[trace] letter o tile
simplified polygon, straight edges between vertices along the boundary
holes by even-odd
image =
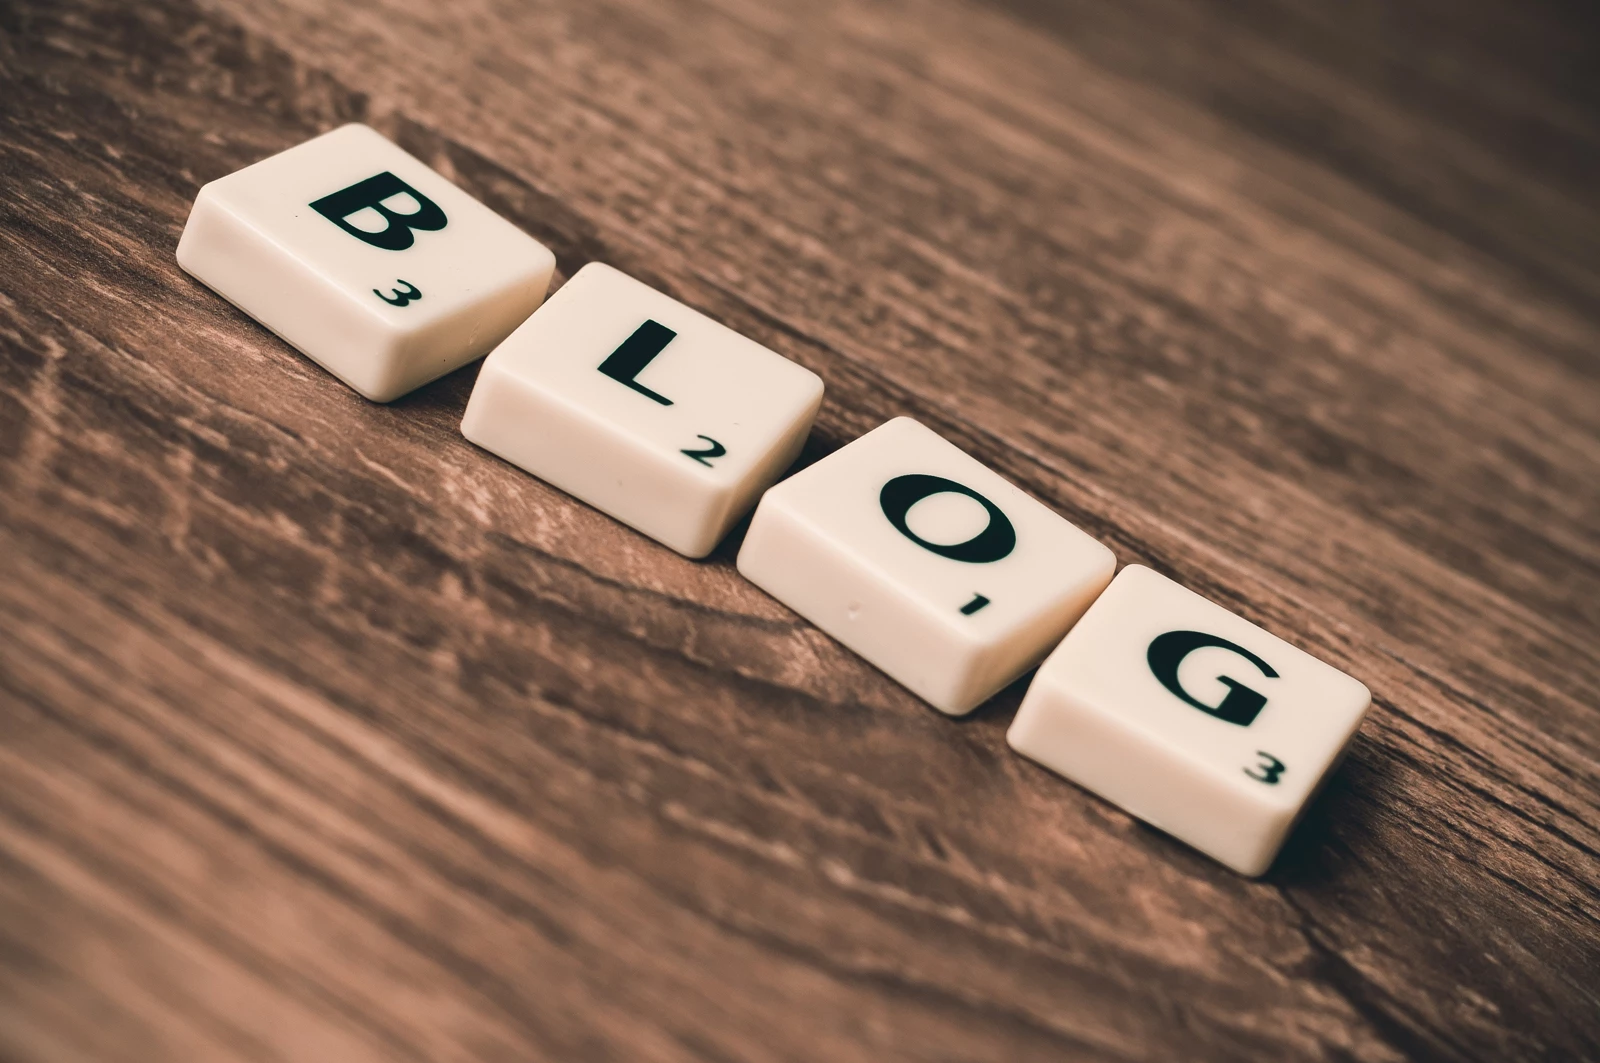
[[[931,430],[910,418],[897,417],[769,490],[759,504],[736,564],[741,574],[948,715],[966,714],[1039,661],[1110,580],[1116,561],[1108,548]]]

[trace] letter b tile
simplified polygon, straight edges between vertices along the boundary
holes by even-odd
[[[486,353],[541,303],[555,265],[553,253],[372,129],[352,123],[205,185],[199,192],[177,250],[179,265],[360,393],[376,401],[389,401]]]
[[[798,455],[820,405],[824,386],[816,374],[608,265],[587,264],[485,360],[462,422],[466,438],[686,555],[704,557]]]
[[[947,714],[964,715],[1039,661],[1107,584],[1116,564],[1109,549],[926,427],[906,417],[886,423],[768,491],[758,508],[736,563],[746,577]]]
[[[1365,685],[1154,571],[1137,565],[1125,567],[1040,668],[1007,735],[1011,747],[1244,874],[1259,875],[1268,868],[1300,813],[1342,755],[1371,703]]]

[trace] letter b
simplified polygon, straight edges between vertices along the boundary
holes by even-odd
[[[375,247],[397,251],[411,247],[415,239],[413,230],[436,231],[446,227],[447,217],[438,205],[390,172],[385,171],[312,202],[310,206],[349,234]],[[349,223],[349,216],[369,207],[386,219],[387,227],[377,232],[368,232]],[[383,205],[383,201],[399,194],[407,194],[417,202],[418,210],[408,214],[400,214]]]

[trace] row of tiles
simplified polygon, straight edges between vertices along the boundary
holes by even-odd
[[[1131,565],[1118,574],[1111,550],[929,429],[907,417],[892,420],[778,484],[801,450],[823,398],[818,375],[605,264],[587,264],[545,303],[555,259],[550,251],[370,128],[350,124],[209,184],[200,191],[177,251],[180,265],[368,398],[385,402],[487,353],[461,427],[469,440],[693,558],[707,555],[740,517],[756,509],[736,563],[741,574],[945,713],[964,714],[1039,664],[1007,739],[1013,748],[1249,875],[1266,870],[1301,811],[1345,750],[1371,701],[1363,684],[1152,570]]]

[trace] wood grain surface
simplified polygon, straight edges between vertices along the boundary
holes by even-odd
[[[739,0],[373,0],[0,0],[0,1058],[10,1061],[375,1060],[1573,1060],[1600,1057],[1600,120],[1594,7],[1488,0],[1050,3],[895,0],[806,5]],[[737,535],[705,564],[687,561],[469,445],[457,432],[474,367],[385,407],[362,400],[178,270],[172,252],[199,185],[353,118],[373,124],[556,250],[561,278],[595,258],[617,265],[819,372],[829,387],[811,458],[900,413],[921,418],[1134,561],[1153,565],[1367,682],[1376,701],[1349,758],[1265,879],[1246,881],[1005,749],[1020,683],[962,722],[945,719],[736,576]]]

